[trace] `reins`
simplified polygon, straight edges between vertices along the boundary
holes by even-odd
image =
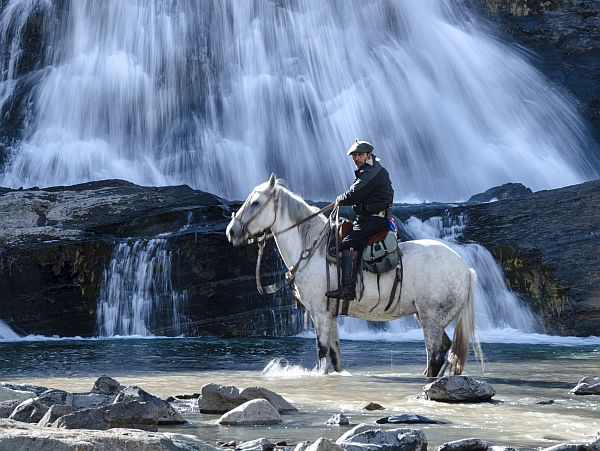
[[[282,289],[287,285],[291,284],[300,270],[300,265],[303,260],[309,261],[314,254],[326,235],[329,229],[331,220],[331,215],[325,226],[313,243],[302,251],[299,259],[285,274],[283,279],[271,285],[263,286],[260,280],[260,276],[261,262],[267,240],[273,238],[291,230],[329,210],[335,206],[335,203],[331,203],[312,214],[306,217],[286,228],[278,232],[263,233],[261,236],[253,236],[248,239],[248,244],[257,243],[258,247],[258,255],[255,273],[258,293],[262,294],[267,293],[272,294]],[[246,231],[249,224],[253,220],[263,211],[268,203],[273,199],[275,204],[275,217],[269,229],[271,229],[277,220],[277,213],[279,205],[279,192],[274,189],[274,194],[270,195],[260,208],[254,212],[244,225],[242,222],[242,230]],[[231,216],[235,219],[235,213]]]

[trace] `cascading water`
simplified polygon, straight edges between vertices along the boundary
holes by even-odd
[[[575,183],[599,175],[586,129],[570,101],[559,93],[528,63],[526,54],[502,43],[460,2],[441,1],[335,0],[208,0],[203,2],[166,0],[65,0],[61,10],[63,20],[47,21],[42,66],[29,100],[23,134],[10,148],[1,184],[11,186],[66,184],[104,178],[122,178],[143,184],[186,184],[231,198],[244,198],[250,188],[275,171],[303,196],[314,199],[330,198],[348,186],[352,166],[343,151],[355,137],[371,140],[392,175],[397,199],[457,200],[507,181],[520,181],[535,190]],[[3,108],[11,108],[15,83],[20,82],[14,69],[22,58],[28,17],[60,8],[48,0],[7,0],[0,21],[0,45],[11,50],[2,58],[1,98]]]
[[[502,270],[485,247],[475,244],[460,245],[456,241],[466,226],[464,215],[454,219],[450,218],[434,217],[424,222],[412,216],[405,223],[405,229],[413,239],[435,239],[442,240],[459,254],[469,266],[477,271],[477,282],[474,295],[474,308],[476,322],[480,333],[496,337],[506,335],[504,331],[509,330],[513,333],[536,333],[540,328],[537,319],[524,302],[507,287]],[[386,335],[417,336],[421,336],[416,319],[412,317],[388,322],[383,329]],[[369,324],[360,320],[344,318],[340,328],[343,337],[359,337],[366,333],[371,333]]]
[[[19,338],[19,335],[12,330],[4,321],[0,320],[0,340],[15,340]]]
[[[166,239],[153,239],[119,243],[115,248],[109,267],[105,270],[98,300],[97,315],[97,332],[99,336],[128,336],[132,335],[145,336],[155,335],[170,336],[177,336],[186,333],[186,321],[181,311],[187,297],[186,291],[178,292],[173,289],[171,279],[171,253],[165,248]]]

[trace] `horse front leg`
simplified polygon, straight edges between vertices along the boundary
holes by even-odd
[[[316,312],[311,312],[313,323],[315,329],[318,358],[318,370],[323,373],[327,373],[327,358],[330,354],[331,344],[331,338],[332,318],[328,311],[320,311]]]
[[[329,353],[331,362],[336,372],[342,372],[342,366],[340,349],[339,336],[337,322],[336,318],[332,318],[330,332],[330,349]]]

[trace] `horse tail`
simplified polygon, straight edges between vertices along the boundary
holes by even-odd
[[[475,331],[474,310],[473,306],[474,298],[474,291],[477,279],[477,275],[474,269],[469,268],[469,288],[467,300],[460,311],[454,333],[453,343],[448,358],[449,363],[454,367],[454,374],[458,375],[462,374],[468,357],[469,347],[469,342],[471,339],[476,357],[480,360],[483,369],[484,365],[483,354],[480,344],[475,335]]]

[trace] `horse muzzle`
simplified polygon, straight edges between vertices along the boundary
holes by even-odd
[[[229,242],[230,242],[235,246],[239,246],[247,241],[246,234],[241,225],[240,221],[233,217],[232,218],[228,225],[226,229],[226,236]]]

